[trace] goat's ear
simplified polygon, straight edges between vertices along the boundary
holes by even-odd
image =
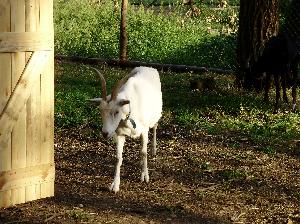
[[[119,105],[119,106],[123,106],[130,103],[130,101],[128,100],[120,100]]]
[[[101,99],[103,98],[94,98],[92,99],[86,99],[86,101],[88,101],[98,106],[100,105],[103,100]]]

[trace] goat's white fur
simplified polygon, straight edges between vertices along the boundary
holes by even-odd
[[[104,136],[115,138],[116,144],[117,161],[114,179],[109,189],[117,193],[119,191],[120,179],[120,168],[123,160],[122,155],[126,135],[127,136],[135,138],[140,136],[142,140],[142,147],[140,152],[141,160],[141,181],[149,182],[149,177],[147,163],[147,153],[148,133],[150,128],[153,128],[153,135],[152,154],[156,155],[156,132],[157,124],[161,116],[162,110],[162,100],[161,85],[158,71],[156,69],[147,67],[136,67],[130,74],[130,78],[117,91],[116,99],[111,99],[111,95],[107,96],[105,101],[101,98],[90,99],[90,101],[96,102],[100,104],[100,107],[103,124],[102,132]]]

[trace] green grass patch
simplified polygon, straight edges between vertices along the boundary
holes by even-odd
[[[214,7],[222,6],[226,5],[227,6],[238,6],[240,1],[238,0],[196,0],[194,1],[193,1],[195,5],[202,5]],[[183,1],[177,0],[131,0],[129,1],[131,4],[135,4],[140,5],[140,4],[147,5],[153,5],[157,6],[162,5],[179,5],[183,4]]]
[[[245,171],[240,170],[236,170],[226,169],[228,170],[224,170],[220,171],[218,175],[222,178],[227,181],[232,181],[243,180],[247,177],[247,173],[246,175]]]
[[[207,5],[201,5],[201,13],[196,15],[189,14],[190,7],[178,4],[170,7],[161,7],[129,6],[127,19],[128,49],[129,60],[138,60],[142,61],[205,66],[232,69],[235,67],[235,47],[236,39],[234,31],[237,23],[236,13],[236,9],[228,10],[211,10]],[[98,57],[108,59],[114,59],[119,57],[119,33],[120,13],[114,13],[113,1],[104,0],[102,1],[76,0],[62,1],[56,0],[54,6],[55,40],[55,48],[56,54],[91,57]]]
[[[78,222],[88,222],[89,220],[89,214],[85,212],[82,210],[77,209],[77,210],[74,209],[67,212],[67,213],[69,216],[70,217],[77,221]]]
[[[170,73],[161,73],[161,77],[163,96],[163,117],[160,123],[161,126],[167,128],[171,125],[178,125],[187,130],[215,135],[229,136],[231,140],[230,146],[234,148],[239,148],[241,141],[246,140],[252,144],[256,145],[258,150],[268,154],[273,154],[278,151],[278,147],[292,149],[296,149],[295,141],[300,138],[300,114],[291,112],[283,106],[281,110],[278,114],[273,114],[273,103],[266,104],[262,101],[262,97],[248,93],[241,92],[232,87],[233,83],[233,77],[211,74],[207,74],[215,77],[218,89],[204,92],[192,92],[189,88],[189,79],[197,77],[191,73],[179,74],[168,72]],[[85,101],[86,99],[101,96],[99,77],[92,70],[79,64],[56,64],[55,118],[56,129],[59,130],[72,127],[79,128],[83,126],[99,132],[101,127],[100,113],[97,107]],[[113,69],[103,66],[100,69],[106,78],[109,91],[118,79],[119,79],[129,72],[129,70]]]
[[[196,1],[195,6],[199,8],[199,13],[191,13],[191,8],[178,1],[136,1],[131,2],[139,6],[129,6],[127,31],[129,39],[128,48],[130,60],[204,66],[231,69],[235,68],[235,54],[238,6],[239,1],[221,1],[216,0]],[[280,113],[273,115],[273,105],[264,103],[261,96],[240,92],[233,88],[233,78],[229,76],[222,76],[214,74],[206,74],[216,79],[218,89],[204,92],[191,92],[189,88],[189,80],[199,76],[191,73],[179,74],[169,72],[161,75],[164,107],[161,125],[166,127],[172,123],[194,131],[199,131],[212,135],[236,136],[231,143],[234,149],[240,147],[240,139],[246,139],[257,145],[260,151],[271,154],[276,153],[278,145],[282,147],[295,148],[294,143],[300,136],[299,113],[293,113],[284,106]],[[54,0],[55,39],[55,50],[57,54],[104,58],[109,59],[118,58],[119,53],[119,33],[120,13],[114,13],[113,1],[67,0]],[[87,103],[85,99],[100,96],[100,83],[97,76],[90,70],[80,65],[60,64],[56,66],[55,121],[57,129],[84,126],[99,130],[101,128],[99,111],[94,106]],[[125,75],[126,71],[104,67],[100,68],[106,76],[109,88],[121,77]],[[148,6],[159,4],[159,6]]]

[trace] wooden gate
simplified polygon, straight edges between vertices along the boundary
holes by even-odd
[[[54,97],[53,24],[53,0],[0,0],[0,207],[5,207],[54,195],[54,176],[55,172],[54,163]]]

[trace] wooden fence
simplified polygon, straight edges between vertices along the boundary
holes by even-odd
[[[53,18],[53,0],[0,0],[0,207],[5,207],[54,195],[54,176],[55,172],[54,159],[54,91]]]

